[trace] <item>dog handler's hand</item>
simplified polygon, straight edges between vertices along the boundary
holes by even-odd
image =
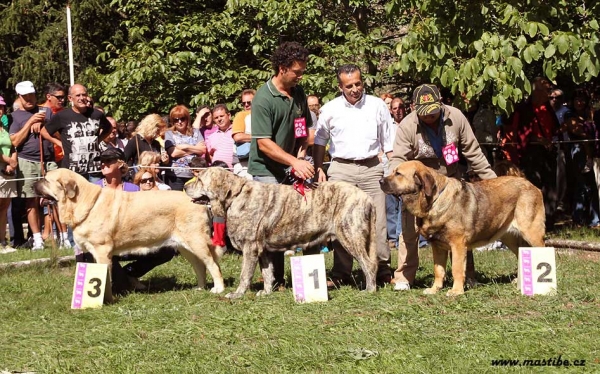
[[[325,182],[327,179],[326,173],[324,172],[322,168],[318,168],[317,173],[317,177],[318,175],[317,181],[318,183],[323,182]]]
[[[295,162],[291,165],[294,170],[296,175],[301,178],[306,180],[307,179],[313,178],[315,174],[313,165],[309,162],[304,160],[298,159],[296,159]]]

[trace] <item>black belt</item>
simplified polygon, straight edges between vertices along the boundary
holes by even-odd
[[[347,159],[339,158],[333,158],[333,162],[334,161],[341,163],[350,164],[365,165],[369,164],[375,161],[379,162],[377,155],[369,158],[360,160]]]

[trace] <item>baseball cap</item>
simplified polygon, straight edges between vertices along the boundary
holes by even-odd
[[[6,106],[6,103],[3,97],[1,95],[0,98],[0,105],[2,105]]]
[[[123,151],[122,150],[118,148],[110,147],[105,150],[98,156],[97,156],[92,160],[97,161],[103,161],[120,159],[121,160],[125,160],[125,156]]]
[[[18,95],[25,95],[36,92],[33,83],[30,81],[22,81],[24,82],[20,82],[15,86],[15,90]]]
[[[413,94],[413,101],[417,115],[423,116],[437,114],[441,109],[441,104],[440,100],[441,96],[438,88],[434,85],[428,84],[424,84],[416,88]]]

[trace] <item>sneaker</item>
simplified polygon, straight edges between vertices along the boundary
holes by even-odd
[[[71,242],[68,239],[64,239],[61,244],[61,247],[66,249],[70,249],[74,247],[72,246]]]
[[[405,291],[410,290],[410,284],[407,282],[396,282],[394,286],[394,291]]]
[[[32,251],[36,251],[43,250],[44,248],[44,243],[43,241],[37,242],[34,241],[34,242],[31,248]]]
[[[8,245],[6,245],[1,249],[0,250],[0,254],[5,254],[12,253],[17,251],[18,250]]]

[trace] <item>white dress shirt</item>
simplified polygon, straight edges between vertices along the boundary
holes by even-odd
[[[332,100],[323,106],[319,115],[315,137],[315,144],[325,146],[330,140],[330,147],[329,151],[332,157],[353,160],[365,160],[378,155],[380,151],[389,152],[393,150],[395,127],[391,114],[384,101],[374,96],[363,94],[362,98],[354,105],[350,104],[343,95]]]

